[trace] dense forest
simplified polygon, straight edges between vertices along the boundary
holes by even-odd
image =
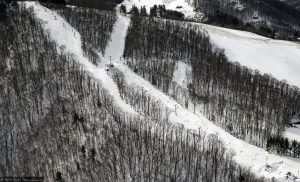
[[[292,39],[300,36],[300,15],[299,11],[284,2],[276,0],[240,0],[236,1],[228,0],[194,0],[193,3],[197,11],[205,12],[207,20],[205,20],[207,23],[250,31],[270,37],[274,37],[284,39]]]
[[[68,4],[78,6],[90,8],[94,8],[102,10],[113,10],[116,6],[118,4],[124,1],[122,0],[68,0]]]
[[[287,2],[276,0],[234,0],[236,1],[228,0],[186,0],[194,6],[195,10],[205,14],[204,18],[202,18],[202,22],[219,26],[248,31],[256,33],[267,37],[290,40],[297,40],[300,36],[300,20],[299,10],[297,10],[297,2]],[[123,2],[123,0],[91,0],[87,1],[83,0],[39,0],[40,2],[53,3],[65,5],[72,5],[99,9],[113,11],[117,4]],[[164,5],[156,5],[151,8],[149,16],[169,19],[184,20],[184,14],[177,11],[169,10],[164,7]],[[190,19],[187,21],[200,21],[195,19]],[[147,13],[146,11],[142,11],[142,13]]]
[[[256,70],[252,70],[230,61],[225,55],[223,50],[214,47],[206,33],[193,24],[153,18],[137,16],[133,16],[128,32],[124,54],[127,63],[134,71],[142,76],[163,91],[171,96],[184,106],[199,110],[203,113],[212,121],[221,126],[236,137],[243,139],[259,146],[266,147],[268,139],[280,136],[293,117],[300,117],[300,92],[298,88],[289,85],[285,82],[276,80],[272,76],[260,73]],[[187,63],[192,66],[191,78],[188,84],[188,88],[183,88],[172,80],[175,67],[179,60]]]
[[[291,6],[292,7],[293,7],[299,11],[300,11],[300,1],[298,0],[284,0],[284,2]]]
[[[124,0],[37,0],[42,3],[52,4],[67,5],[71,5],[80,7],[93,8],[101,10],[110,10],[110,11],[114,9],[118,3],[120,3]]]
[[[116,13],[109,11],[101,11],[96,9],[80,8],[79,7],[75,8],[65,8],[56,5],[52,5],[51,8],[55,10],[63,17],[67,20],[70,25],[71,25],[80,33],[82,41],[82,48],[85,54],[89,59],[89,60],[95,64],[100,61],[99,56],[96,52],[99,52],[103,54],[110,38],[113,27],[116,20]]]
[[[248,170],[236,164],[233,159],[235,154],[227,151],[216,135],[206,135],[204,131],[192,132],[181,127],[169,125],[167,120],[160,119],[161,113],[156,110],[159,106],[155,104],[148,108],[148,113],[157,113],[155,118],[152,114],[132,115],[124,112],[102,86],[100,82],[91,77],[78,62],[75,56],[66,52],[64,48],[57,45],[43,28],[43,24],[35,18],[32,9],[27,9],[21,4],[6,5],[6,10],[0,21],[0,169],[0,176],[37,176],[44,177],[45,181],[162,181],[170,182],[179,181],[264,181],[264,179],[258,179]],[[111,20],[111,16],[98,16],[99,23]],[[99,39],[96,49],[106,44],[106,39]],[[152,101],[141,96],[139,101],[149,105]],[[121,80],[122,76],[116,70],[114,78]],[[79,19],[84,19],[85,13],[79,13]],[[83,31],[84,22],[76,28]],[[66,19],[70,19],[71,13],[65,13]],[[133,105],[138,101],[129,100]],[[135,93],[125,92],[128,96]],[[86,30],[93,31],[99,27],[93,26],[94,30]],[[105,27],[100,30],[111,30]],[[90,46],[94,46],[92,41]]]
[[[179,20],[185,20],[185,17],[183,13],[177,11],[171,10],[166,9],[165,5],[155,5],[152,7],[150,7],[149,15],[146,8],[146,6],[142,6],[140,9],[136,6],[131,6],[133,7],[129,10],[128,11],[125,5],[121,5],[120,8],[120,12],[124,14],[128,13],[129,14],[133,14],[133,16],[141,16],[145,17],[149,16],[152,17],[157,17],[166,19]]]

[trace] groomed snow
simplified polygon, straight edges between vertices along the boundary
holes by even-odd
[[[125,5],[129,11],[133,5],[140,7],[145,6],[148,12],[151,10],[149,9],[155,5],[165,5],[167,10],[168,9],[171,10],[175,10],[181,12],[186,16],[184,17],[193,17],[195,14],[194,9],[187,0],[124,0],[121,4]],[[176,8],[179,6],[181,6],[181,8]]]
[[[123,60],[119,59],[123,57],[123,52],[125,45],[125,41],[124,37],[126,37],[127,31],[127,29],[130,23],[130,19],[120,15],[117,15],[118,17],[116,22],[111,36],[111,40],[109,42],[104,54],[102,58],[102,63],[99,64],[100,67],[103,67],[103,64],[107,64],[110,63],[110,58],[112,62],[118,62]]]
[[[259,70],[262,73],[271,74],[275,78],[281,80],[285,80],[291,85],[296,86],[300,89],[300,43],[296,43],[287,41],[276,40],[257,35],[253,33],[248,32],[229,29],[197,23],[194,23],[194,25],[199,25],[199,27],[207,31],[213,43],[218,47],[224,49],[226,54],[230,61],[239,62],[242,66],[246,66],[250,68]]]
[[[136,114],[132,107],[122,100],[117,86],[112,79],[106,72],[105,69],[96,66],[89,62],[89,61],[83,54],[82,46],[81,37],[78,31],[76,30],[67,22],[59,15],[55,12],[41,5],[37,2],[25,2],[25,6],[28,8],[32,7],[37,18],[44,22],[44,29],[48,31],[52,39],[55,40],[59,47],[65,47],[65,51],[72,54],[76,56],[80,64],[89,72],[91,76],[100,81],[102,85],[114,99],[117,105],[125,111],[129,113]],[[103,62],[108,62],[104,58]]]

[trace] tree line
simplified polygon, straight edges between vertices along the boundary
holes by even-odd
[[[290,141],[288,138],[285,138],[281,136],[275,136],[277,137],[272,137],[267,140],[267,150],[274,152],[281,155],[291,156],[296,158],[296,157],[300,158],[300,142],[299,142],[295,140]]]
[[[60,5],[64,6],[69,5],[81,7],[92,8],[103,10],[113,11],[117,4],[122,2],[124,0],[100,0],[102,1],[95,0],[91,0],[87,1],[83,0],[38,0],[39,2],[49,4]]]
[[[133,14],[133,16],[137,16],[148,17],[146,16],[155,17],[168,19],[177,20],[185,20],[185,18],[184,14],[178,11],[170,10],[166,9],[165,5],[155,5],[152,7],[150,7],[150,11],[148,15],[145,5],[140,8],[134,5],[127,13],[127,9],[125,5],[121,5],[120,8],[120,12],[127,14],[125,13]]]

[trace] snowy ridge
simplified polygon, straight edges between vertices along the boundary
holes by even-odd
[[[33,8],[35,14],[38,18],[44,22],[44,29],[48,31],[52,39],[55,40],[59,47],[65,51],[72,54],[76,56],[79,62],[91,75],[91,76],[100,81],[102,85],[115,100],[118,106],[126,112],[133,114],[137,113],[125,102],[121,99],[119,91],[117,85],[113,81],[111,77],[106,73],[105,69],[98,67],[89,62],[87,58],[83,56],[83,51],[81,47],[82,43],[81,42],[81,37],[78,31],[76,30],[70,25],[59,15],[56,12],[52,11],[36,2],[25,2],[26,8]]]
[[[168,96],[155,88],[147,81],[137,75],[131,70],[128,67],[121,64],[114,64],[125,76],[125,80],[129,85],[141,87],[154,98],[158,99],[162,102],[164,107],[173,110],[175,106],[177,107],[176,112],[171,113],[169,116],[169,120],[174,123],[178,123],[182,124],[188,129],[196,129],[200,128],[208,134],[214,134],[224,141],[225,147],[230,151],[234,151],[235,155],[234,158],[238,164],[252,169],[250,170],[259,176],[263,176],[269,178],[275,177],[281,181],[286,181],[285,176],[289,171],[296,176],[300,167],[300,159],[296,159],[270,154],[263,149],[249,144],[232,136],[221,128],[215,125],[200,113],[194,113],[186,109]],[[114,62],[118,60],[124,49],[124,42],[126,31],[129,21],[127,17],[118,16],[118,20],[113,33],[111,41],[102,60],[103,61],[98,68],[90,63],[82,54],[80,34],[75,30],[62,18],[54,12],[44,7],[37,3],[28,2],[25,3],[28,8],[32,6],[37,17],[45,22],[44,29],[49,30],[51,38],[55,40],[60,47],[65,47],[65,51],[73,54],[77,56],[78,60],[91,75],[102,83],[104,88],[110,91],[109,93],[115,100],[119,107],[123,108],[127,112],[135,114],[136,112],[127,104],[121,99],[118,88],[111,77],[106,72],[104,68],[108,61],[109,56],[112,56]],[[182,70],[178,70],[178,77],[174,77],[175,81],[183,74]],[[267,170],[266,171],[266,163],[272,167]],[[186,66],[182,65],[177,67],[180,69]],[[244,38],[253,39],[248,35]],[[177,82],[183,83],[182,79]],[[252,41],[249,45],[253,45]]]

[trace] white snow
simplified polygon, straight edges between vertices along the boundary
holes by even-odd
[[[292,140],[296,140],[296,141],[300,142],[300,127],[298,124],[298,128],[296,125],[296,127],[292,127],[286,128],[286,131],[284,133],[284,137],[285,137],[292,141]]]
[[[289,172],[297,175],[300,165],[300,159],[296,159],[270,154],[263,149],[250,144],[234,137],[207,119],[200,113],[194,113],[184,108],[171,98],[155,88],[147,81],[137,75],[126,66],[119,64],[115,64],[116,68],[124,73],[126,82],[131,85],[141,87],[145,90],[154,98],[158,99],[163,103],[164,107],[173,110],[177,107],[176,112],[170,114],[169,119],[171,122],[183,124],[187,129],[196,129],[200,128],[209,134],[216,134],[224,143],[228,151],[234,151],[235,155],[234,158],[240,165],[251,168],[251,170],[259,176],[264,176],[271,179],[273,177],[280,179],[284,179],[285,175]],[[273,66],[261,63],[267,60],[273,60],[273,64],[282,66],[280,59],[276,57],[288,54],[294,57],[293,64],[297,69],[298,63],[295,58],[299,58],[296,52],[299,48],[292,43],[270,40],[254,35],[243,32],[226,30],[202,25],[202,27],[212,32],[214,42],[227,47],[226,53],[234,59],[243,58],[245,62],[249,61],[254,62],[249,66],[261,66],[258,64],[263,64],[266,70]],[[66,45],[66,51],[75,54],[82,65],[96,78],[100,80],[105,88],[109,90],[111,95],[115,98],[119,106],[130,112],[136,112],[120,98],[119,92],[117,87],[109,76],[101,66],[97,67],[92,64],[83,56],[81,46],[80,36],[78,32],[73,29],[70,25],[55,13],[37,3],[26,3],[27,7],[33,6],[36,16],[45,22],[44,28],[49,30],[51,37],[56,40],[59,46]],[[106,52],[102,60],[107,63],[108,56],[113,56],[114,63],[123,52],[124,48],[124,37],[126,30],[128,23],[126,19],[119,17],[119,19],[112,36],[112,40],[108,47]],[[180,84],[186,79],[179,78],[186,73],[180,69],[188,68],[183,63],[179,63],[178,68],[174,77]],[[266,171],[266,163],[271,166]],[[116,41],[121,41],[120,46]],[[274,59],[266,59],[270,56]],[[246,52],[249,47],[250,53]],[[243,47],[235,50],[239,46]],[[249,58],[242,56],[252,56]],[[260,60],[251,60],[255,58]],[[261,47],[259,44],[263,44]]]
[[[194,23],[194,25],[199,25],[202,29],[206,30],[210,37],[213,43],[220,48],[224,49],[226,54],[230,61],[239,62],[242,66],[246,66],[250,68],[259,70],[262,73],[271,74],[275,78],[281,80],[285,80],[291,85],[296,86],[300,88],[300,44],[292,42],[286,41],[276,40],[257,35],[253,33],[248,32],[229,29],[197,23]]]
[[[140,7],[145,6],[148,12],[151,10],[149,9],[155,5],[165,5],[167,10],[168,9],[171,10],[175,10],[181,12],[186,16],[184,17],[191,17],[195,16],[195,14],[194,9],[189,1],[185,0],[124,0],[121,4],[125,5],[129,11],[133,5]],[[181,5],[181,9],[176,7],[180,7]]]
[[[130,21],[130,19],[126,17],[119,15],[118,16],[117,22],[116,22],[112,33],[110,42],[109,42],[104,54],[104,55],[102,58],[102,63],[101,62],[99,66],[102,67],[105,66],[102,64],[107,64],[110,63],[110,58],[112,62],[117,62],[122,60],[120,60],[123,56],[123,52],[125,44],[125,38],[127,33],[127,29],[129,25]]]
[[[142,87],[147,93],[157,100],[161,101],[163,103],[164,107],[174,111],[175,110],[176,106],[176,115],[175,112],[169,115],[169,120],[174,123],[182,124],[188,129],[196,130],[200,128],[208,134],[214,134],[218,136],[224,143],[226,148],[230,151],[234,151],[235,155],[234,158],[240,165],[251,168],[251,171],[259,176],[263,176],[269,178],[275,177],[276,179],[282,178],[289,172],[296,175],[300,167],[300,159],[296,159],[270,154],[263,149],[252,145],[242,140],[236,138],[225,131],[221,128],[215,125],[200,113],[195,114],[181,106],[175,101],[171,98],[155,88],[147,81],[137,75],[131,70],[127,66],[121,65],[115,65],[119,70],[123,72],[126,81],[129,85]],[[266,161],[272,167],[266,171]]]
[[[91,75],[91,76],[100,81],[104,89],[106,89],[111,96],[115,99],[116,104],[126,112],[133,114],[137,114],[130,105],[126,104],[126,102],[121,99],[119,91],[117,86],[112,79],[106,72],[105,69],[96,66],[89,62],[87,58],[83,56],[83,51],[81,45],[82,45],[81,41],[81,37],[78,31],[76,30],[70,25],[59,15],[55,12],[41,5],[37,2],[25,2],[27,9],[32,7],[37,18],[38,18],[44,22],[44,29],[49,31],[51,38],[56,41],[59,47],[65,47],[65,51],[72,54],[76,56],[79,62]],[[107,62],[106,59],[102,61]]]
[[[191,80],[191,68],[190,64],[184,63],[186,62],[179,61],[178,62],[175,68],[173,76],[173,80],[171,80],[177,83],[177,84],[183,88],[188,88],[188,85]]]

